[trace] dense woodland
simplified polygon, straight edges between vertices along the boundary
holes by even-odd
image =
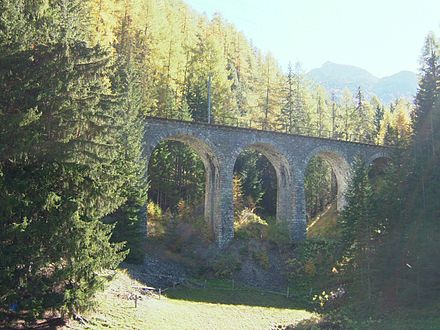
[[[439,201],[440,177],[440,138],[440,96],[439,92],[440,46],[439,39],[431,33],[426,37],[422,52],[419,87],[415,102],[412,125],[414,132],[405,149],[396,149],[392,162],[379,177],[373,178],[361,161],[356,165],[350,189],[347,193],[348,206],[342,213],[340,223],[343,229],[343,242],[345,258],[351,259],[345,270],[363,303],[371,309],[393,310],[400,306],[409,306],[413,308],[425,308],[437,301],[440,288],[440,251],[439,228],[440,205]]]
[[[103,284],[102,270],[117,267],[122,260],[141,261],[144,217],[141,211],[148,200],[173,213],[182,201],[197,208],[204,196],[203,164],[193,151],[175,142],[164,142],[155,151],[149,166],[149,183],[144,175],[146,165],[142,158],[142,130],[146,116],[164,116],[188,120],[207,121],[207,77],[212,76],[212,109],[214,122],[231,123],[236,119],[263,123],[268,130],[281,126],[290,133],[312,132],[316,135],[358,134],[372,142],[399,145],[394,161],[380,178],[372,178],[360,161],[347,197],[349,204],[340,217],[344,240],[340,252],[347,262],[342,268],[367,301],[424,302],[437,298],[440,287],[439,229],[440,145],[440,54],[438,38],[429,34],[422,55],[419,90],[415,101],[397,100],[391,104],[384,104],[376,97],[366,100],[361,89],[354,96],[347,90],[339,100],[322,88],[309,82],[297,63],[283,72],[273,57],[260,51],[241,33],[218,14],[210,19],[193,11],[180,0],[0,0],[0,312],[13,309],[33,318],[52,308],[70,314],[88,307],[92,296]],[[274,216],[276,180],[270,161],[250,149],[242,154],[236,164],[235,193],[243,197],[245,206],[264,216]],[[313,217],[334,200],[335,180],[330,167],[323,159],[314,158],[309,166],[306,184],[308,216]]]

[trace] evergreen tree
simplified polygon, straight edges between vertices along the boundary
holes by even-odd
[[[439,42],[432,33],[427,36],[422,54],[421,78],[418,91],[415,102],[416,106],[414,113],[413,121],[415,136],[414,142],[421,156],[438,153],[439,143],[437,143],[438,139],[439,124],[440,118],[439,104],[440,94],[440,49]]]
[[[126,254],[121,252],[123,244],[109,243],[112,226],[103,224],[101,219],[118,208],[125,198],[120,192],[126,183],[118,130],[122,125],[118,101],[112,94],[109,82],[109,55],[97,46],[91,48],[81,39],[87,26],[87,18],[79,1],[52,1],[46,11],[46,3],[34,2],[37,10],[22,12],[30,25],[40,26],[41,30],[35,32],[37,45],[22,44],[0,56],[1,115],[0,148],[2,155],[0,166],[2,175],[0,191],[1,209],[0,235],[1,305],[6,309],[9,304],[19,302],[19,310],[27,310],[31,316],[40,314],[50,307],[73,313],[89,304],[91,298],[102,285],[103,279],[99,274],[100,270],[116,267]],[[0,44],[5,45],[9,41],[2,39]]]
[[[373,254],[374,249],[373,244],[377,232],[376,228],[373,199],[373,191],[368,176],[368,168],[365,164],[362,159],[358,158],[354,163],[351,176],[351,181],[346,194],[346,199],[347,205],[342,212],[339,222],[342,230],[342,245],[344,249],[344,258],[352,261],[345,266],[349,267],[348,271],[353,278],[356,288],[362,292],[368,300],[372,300]]]
[[[328,108],[328,96],[326,92],[322,87],[318,86],[316,89],[316,95],[314,99],[315,105],[315,110],[311,118],[313,118],[313,129],[311,133],[318,136],[323,136],[330,137],[329,134],[331,130],[331,112]]]
[[[371,112],[370,106],[366,100],[362,92],[360,86],[356,95],[356,105],[355,112],[357,116],[356,125],[357,125],[358,137],[361,141],[370,142],[373,136],[374,131],[373,122],[373,115]]]
[[[404,242],[407,253],[402,258],[405,262],[415,268],[401,268],[401,274],[402,282],[411,284],[399,295],[400,299],[404,299],[405,295],[413,297],[413,302],[431,301],[437,297],[440,287],[439,276],[440,272],[439,253],[440,249],[438,233],[439,229],[438,215],[440,211],[438,200],[440,181],[440,171],[438,165],[440,161],[438,140],[440,128],[439,123],[440,114],[439,91],[440,82],[438,74],[440,57],[438,40],[433,34],[429,34],[426,39],[425,46],[422,53],[421,77],[415,103],[414,136],[407,167],[408,173],[404,197],[407,220],[403,229],[405,237]]]
[[[335,201],[336,193],[336,188],[332,170],[329,164],[325,160],[320,157],[313,157],[310,161],[307,167],[306,172],[304,186],[305,184],[306,202],[307,209],[306,212],[309,220],[316,216],[320,213],[324,211],[329,204]]]
[[[261,170],[257,167],[258,160],[263,156],[259,156],[258,153],[252,150],[247,150],[241,154],[237,159],[236,163],[234,167],[234,171],[239,179],[240,178],[243,194],[247,207],[254,208],[261,204],[262,199],[264,195],[264,189],[262,179]],[[274,179],[276,182],[276,178],[271,178]]]
[[[384,116],[384,111],[385,113],[383,106],[382,106],[378,104],[375,109],[374,125],[375,129],[376,137],[378,136],[380,132],[381,126]]]
[[[344,89],[341,101],[342,105],[342,116],[341,116],[343,135],[345,135],[345,140],[349,140],[352,134],[356,134],[360,131],[357,130],[357,118],[358,118],[353,101],[353,96],[349,89]]]
[[[123,166],[122,170],[127,181],[126,185],[121,193],[125,195],[126,203],[111,216],[106,221],[116,221],[116,226],[113,235],[114,240],[120,242],[126,241],[129,250],[128,261],[142,262],[144,254],[143,249],[143,242],[146,238],[145,221],[142,210],[146,203],[147,183],[144,176],[146,164],[142,158],[143,118],[143,103],[141,86],[141,66],[133,52],[136,41],[132,26],[132,19],[130,13],[130,8],[126,6],[124,15],[121,19],[117,42],[115,46],[116,54],[115,72],[113,76],[113,84],[115,92],[121,99],[121,119],[124,124],[118,132],[122,142]]]
[[[240,176],[234,175],[233,180],[233,193],[234,213],[234,217],[237,219],[244,208],[244,202]]]
[[[282,127],[287,128],[287,132],[305,134],[305,130],[309,125],[309,116],[307,107],[305,83],[301,71],[299,64],[297,64],[295,69],[289,64],[288,72],[285,78],[284,87],[282,90],[282,107],[280,113],[279,121],[282,123]]]
[[[168,209],[175,211],[179,201],[182,200],[189,204],[202,202],[204,194],[204,165],[199,156],[191,149],[180,142],[170,141],[164,141],[154,150],[150,162],[148,171],[151,188],[148,193],[149,199],[156,203],[164,210]]]
[[[283,108],[282,106],[280,120],[286,132],[292,132],[294,127],[296,123],[294,109],[295,105],[294,88],[294,74],[293,69],[290,63],[289,63],[287,75],[285,81],[285,87],[283,91],[285,96],[284,98]]]
[[[276,213],[276,209],[277,183],[277,178],[274,167],[267,158],[263,155],[259,155],[256,164],[256,168],[261,181],[263,192],[261,202],[257,205],[258,209],[258,214],[265,218],[270,217],[275,217]]]
[[[357,265],[359,277],[363,274],[363,279],[360,283],[370,284],[378,289],[378,298],[386,300],[387,306],[411,305],[426,306],[437,300],[440,289],[440,271],[439,224],[438,220],[439,208],[438,200],[440,181],[439,159],[436,150],[436,140],[431,137],[438,135],[438,129],[435,123],[439,112],[437,104],[438,94],[438,51],[437,40],[431,33],[427,38],[423,52],[420,85],[416,98],[414,122],[414,136],[410,149],[396,149],[392,162],[380,177],[373,178],[374,188],[372,194],[364,171],[358,170],[360,174],[355,174],[347,195],[348,204],[342,215],[341,221],[347,249],[350,253],[352,271],[356,272]],[[393,105],[395,122],[392,126],[388,120],[385,139],[398,143],[407,139],[406,107],[400,101]]]

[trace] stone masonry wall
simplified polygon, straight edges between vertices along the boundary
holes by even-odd
[[[306,169],[309,162],[314,156],[320,156],[329,162],[336,176],[338,189],[337,201],[339,211],[344,205],[344,192],[348,183],[350,172],[350,166],[357,155],[362,156],[370,165],[376,158],[388,157],[388,148],[372,145],[312,137],[293,135],[282,133],[213,125],[208,124],[155,118],[149,118],[145,126],[144,145],[144,153],[147,163],[156,146],[162,141],[167,140],[179,141],[188,145],[200,156],[204,164],[206,176],[205,216],[217,245],[221,248],[227,245],[234,235],[233,219],[233,196],[232,185],[233,171],[236,160],[240,153],[249,148],[257,150],[267,157],[273,166],[277,176],[277,219],[288,221],[290,235],[293,240],[301,240],[306,238],[306,211],[304,185],[304,178]]]

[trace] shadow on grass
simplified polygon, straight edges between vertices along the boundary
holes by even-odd
[[[178,285],[173,289],[173,280],[165,274],[155,274],[154,279],[150,277],[151,282],[141,276],[134,270],[138,266],[130,265],[126,265],[126,269],[130,277],[141,283],[147,287],[161,288],[165,296],[171,299],[210,303],[214,304],[241,305],[265,307],[277,308],[302,309],[312,311],[313,307],[309,299],[300,294],[295,294],[295,290],[290,290],[289,298],[287,298],[284,292],[274,293],[270,293],[264,290],[254,287],[250,287],[240,283],[236,283],[233,289],[230,280],[208,280],[206,288],[203,288],[203,281],[189,281],[199,284],[192,287],[187,287],[183,285]],[[151,283],[158,279],[160,283]]]
[[[308,288],[306,293],[299,290],[290,288],[289,298],[286,297],[287,291],[285,287],[274,291],[280,291],[276,293],[271,293],[258,287],[251,287],[244,283],[235,283],[234,288],[231,280],[220,279],[210,280],[192,278],[197,275],[197,268],[200,268],[201,263],[194,254],[188,257],[180,255],[179,252],[175,253],[176,259],[171,258],[170,255],[166,255],[167,247],[163,246],[163,238],[149,238],[149,245],[145,252],[155,260],[151,263],[147,261],[140,265],[133,265],[127,264],[122,268],[126,269],[131,278],[135,279],[147,287],[161,288],[165,296],[174,300],[183,300],[193,302],[230,305],[237,305],[286,309],[298,309],[310,311],[314,311]],[[188,260],[193,260],[197,267],[190,267]],[[188,286],[182,285],[182,279]]]
[[[310,303],[298,297],[287,297],[280,294],[267,293],[257,288],[233,289],[218,289],[216,288],[196,289],[180,287],[180,288],[171,289],[166,292],[166,296],[171,299],[210,303],[215,304],[241,305],[287,309],[303,309],[311,311],[312,309]]]
[[[0,329],[8,329],[12,330],[27,329],[37,329],[41,330],[48,329],[46,330],[54,329],[58,329],[65,325],[66,323],[64,319],[57,317],[50,318],[39,320],[35,322],[31,323],[27,323],[21,318],[16,315],[12,315],[7,313],[0,313]]]

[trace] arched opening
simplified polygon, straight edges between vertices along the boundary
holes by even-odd
[[[383,156],[379,156],[381,157],[376,157],[372,159],[368,165],[369,165],[369,172],[368,174],[370,179],[374,180],[384,174],[391,163],[391,159],[389,157]]]
[[[261,153],[252,149],[247,149],[240,154],[235,163],[234,170],[234,209],[236,213],[246,208],[251,209],[257,215],[264,218],[272,217],[275,218],[276,214],[276,193],[277,189],[276,184],[277,180],[275,170],[269,160]]]
[[[392,161],[389,157],[382,155],[375,155],[367,162],[368,168],[368,177],[371,185],[374,191],[378,192],[383,191],[383,189],[387,190],[387,186],[388,186],[390,182],[390,178],[389,174],[393,176],[392,172],[390,173],[389,170],[392,169]]]
[[[234,200],[234,225],[237,236],[249,236],[255,235],[260,236],[255,238],[263,238],[267,234],[255,229],[258,227],[268,227],[262,231],[267,231],[269,226],[275,225],[286,224],[291,220],[293,209],[292,187],[290,187],[291,175],[287,159],[271,145],[265,144],[254,144],[242,150],[236,160],[234,167],[233,192]],[[249,228],[249,235],[241,233]],[[285,233],[288,238],[289,230],[285,229]]]
[[[148,171],[149,188],[148,195],[147,215],[149,240],[162,243],[173,252],[181,252],[182,248],[190,245],[195,239],[199,242],[210,244],[214,236],[215,209],[213,204],[216,197],[216,181],[218,181],[218,162],[209,147],[203,142],[191,136],[179,135],[165,138],[155,146],[149,158]]]
[[[187,204],[198,204],[204,196],[205,190],[204,180],[205,174],[204,164],[198,155],[189,146],[177,141],[162,141],[154,150],[151,157],[148,170],[149,176],[149,184],[148,199],[153,202],[164,211],[174,213],[178,212],[179,202]]]
[[[309,159],[305,175],[306,219],[307,217],[307,235],[309,238],[316,237],[337,238],[339,234],[337,230],[335,230],[338,213],[342,210],[345,204],[344,194],[347,187],[349,172],[349,165],[342,156],[334,152],[328,151],[321,151],[316,153]]]

